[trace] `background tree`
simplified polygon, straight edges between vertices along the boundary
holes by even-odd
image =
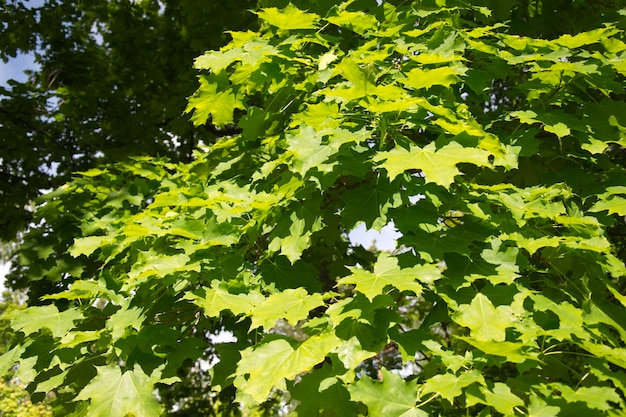
[[[624,285],[624,144],[625,11],[616,3],[574,3],[548,30],[542,25],[556,13],[542,2],[470,3],[462,1],[384,2],[366,1],[266,4],[258,12],[260,30],[235,32],[229,45],[196,59],[200,86],[186,107],[196,125],[208,123],[233,133],[197,151],[190,163],[149,156],[91,169],[46,196],[36,211],[37,226],[26,236],[20,254],[25,275],[34,282],[51,282],[47,292],[36,294],[30,307],[12,315],[11,325],[20,340],[0,360],[0,372],[16,363],[35,399],[54,391],[58,415],[157,416],[161,411],[152,389],[178,383],[180,370],[192,363],[209,365],[211,414],[252,414],[429,416],[434,415],[622,415],[626,406],[626,335]],[[377,229],[391,222],[403,234],[394,253],[367,251],[347,240],[347,233],[360,223]],[[238,404],[220,402],[232,394]]]
[[[175,160],[189,160],[194,145],[203,141],[207,143],[224,134],[210,127],[194,128],[183,114],[186,99],[197,87],[192,66],[193,58],[207,50],[220,47],[228,40],[227,30],[255,28],[254,17],[248,10],[257,7],[253,0],[237,0],[226,2],[184,1],[115,1],[81,2],[66,0],[43,1],[39,7],[17,0],[1,2],[0,57],[5,61],[19,53],[34,53],[39,68],[32,72],[25,83],[9,82],[9,86],[0,88],[0,183],[0,239],[11,240],[33,218],[28,206],[44,190],[50,190],[68,181],[73,171],[88,169],[98,164],[123,160],[132,155],[168,156]]]

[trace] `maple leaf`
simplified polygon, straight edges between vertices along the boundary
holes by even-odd
[[[379,229],[388,223],[387,213],[390,208],[399,206],[402,202],[400,194],[384,177],[377,179],[375,184],[364,184],[363,186],[347,191],[341,198],[346,203],[340,215],[344,218],[346,225],[354,225],[361,221],[363,221],[368,229],[373,227]]]
[[[288,289],[282,292],[271,295],[255,306],[250,315],[252,319],[251,329],[262,326],[266,329],[270,329],[275,326],[277,319],[285,319],[291,324],[295,326],[299,321],[307,318],[310,311],[324,304],[323,297],[319,294],[308,295],[306,289],[300,288],[295,289]]]
[[[74,327],[74,321],[83,319],[84,315],[79,311],[71,309],[60,312],[55,305],[48,305],[44,306],[35,306],[13,312],[10,316],[12,328],[23,332],[27,335],[31,334],[45,328],[49,329],[54,337],[61,337]]]
[[[402,291],[412,291],[417,295],[421,294],[423,287],[418,281],[429,283],[440,278],[441,273],[437,266],[431,264],[419,265],[409,268],[400,268],[396,257],[381,252],[377,261],[374,266],[374,271],[372,272],[355,267],[350,267],[352,274],[339,280],[338,284],[354,284],[356,290],[362,293],[372,301],[376,296],[384,293],[384,289],[389,286],[394,287]]]
[[[303,125],[295,135],[287,135],[286,140],[289,145],[289,149],[293,156],[293,163],[296,170],[302,177],[312,168],[316,168],[320,171],[325,172],[331,171],[335,163],[327,163],[331,156],[336,154],[341,144],[334,141],[328,145],[322,146],[322,139],[325,133],[316,131],[313,127]]]
[[[479,341],[504,341],[506,336],[505,330],[511,326],[515,320],[510,306],[502,306],[494,307],[489,298],[482,293],[478,293],[469,305],[465,304],[461,305],[452,317],[460,325],[470,328],[472,337]]]
[[[102,246],[113,242],[113,238],[109,236],[89,236],[75,239],[73,246],[68,250],[69,254],[74,257],[77,257],[81,255],[89,255]]]
[[[148,250],[145,255],[145,260],[143,263],[135,265],[128,274],[128,277],[132,280],[143,278],[154,275],[161,277],[163,277],[174,272],[188,269],[190,258],[184,254],[177,254],[169,256],[157,254]]]
[[[335,6],[329,12],[326,16],[326,20],[331,23],[340,27],[344,27],[354,31],[355,32],[362,35],[368,30],[377,28],[378,22],[374,15],[360,11],[356,12],[342,10]]]
[[[0,374],[4,375],[15,363],[19,362],[21,355],[24,353],[25,349],[22,345],[17,345],[0,356]]]
[[[321,410],[331,410],[338,416],[357,415],[356,403],[350,401],[349,393],[340,379],[336,377],[333,369],[329,364],[325,363],[320,369],[316,369],[299,377],[299,381],[290,388],[291,397],[299,402],[296,411],[298,416],[307,417],[318,417]]]
[[[485,387],[481,387],[486,399],[487,403],[493,406],[496,410],[505,415],[515,415],[514,409],[517,407],[524,406],[524,402],[516,395],[512,393],[510,387],[503,383],[496,382],[491,390]]]
[[[77,401],[90,401],[87,409],[89,417],[125,417],[130,414],[136,417],[153,417],[159,415],[161,408],[153,395],[154,383],[159,380],[158,376],[159,372],[155,371],[151,376],[146,375],[137,364],[133,370],[128,370],[122,373],[119,367],[114,365],[97,366],[97,375],[83,388],[75,399]]]
[[[282,30],[303,29],[312,29],[316,27],[316,22],[319,16],[313,13],[308,13],[301,10],[292,4],[290,2],[284,9],[270,8],[265,8],[257,13],[260,18],[270,24]]]
[[[294,347],[286,339],[276,339],[253,348],[248,348],[241,352],[242,357],[238,365],[235,385],[239,390],[238,396],[242,402],[249,402],[246,397],[257,403],[263,402],[274,388],[286,389],[285,379],[291,379],[300,373],[307,371],[323,360],[328,353],[341,344],[341,340],[331,333],[326,333],[311,337],[300,344]]]
[[[245,109],[243,104],[231,91],[218,91],[218,83],[210,83],[205,77],[199,77],[200,87],[189,100],[185,112],[188,113],[193,112],[191,119],[196,125],[201,125],[207,122],[210,114],[212,117],[212,123],[220,127],[233,122],[233,113],[235,109]]]
[[[598,195],[598,201],[589,210],[593,212],[598,212],[606,210],[610,214],[617,214],[624,217],[626,214],[626,197],[626,186],[613,186],[611,187],[607,187],[606,192]]]
[[[401,80],[402,83],[414,89],[428,88],[434,85],[439,85],[448,86],[457,82],[459,73],[463,73],[466,69],[463,67],[441,67],[430,70],[429,69],[415,68],[407,73],[407,78]]]
[[[455,398],[462,394],[462,391],[471,384],[478,383],[485,384],[484,378],[481,373],[475,370],[464,372],[459,376],[449,373],[436,375],[426,380],[422,387],[421,386],[420,396],[427,394],[435,393],[440,395],[444,398],[453,403]]]
[[[451,142],[437,150],[434,141],[421,148],[411,145],[409,150],[399,147],[394,148],[390,151],[378,153],[374,158],[374,162],[381,162],[378,166],[385,168],[391,181],[406,170],[414,169],[423,171],[426,182],[433,182],[448,188],[454,181],[454,177],[463,173],[455,166],[460,163],[469,163],[480,166],[489,166],[489,152],[475,148],[465,148],[456,142]]]
[[[195,304],[202,308],[208,317],[219,317],[220,313],[225,310],[229,310],[236,316],[244,314],[245,315],[249,314],[254,308],[259,303],[263,300],[263,296],[257,292],[250,292],[242,294],[232,294],[219,280],[213,280],[210,288],[206,288],[192,292],[187,292],[183,298],[190,300]]]
[[[376,381],[366,376],[348,387],[352,399],[363,403],[368,407],[369,415],[377,416],[396,417],[426,417],[430,415],[416,406],[417,395],[416,390],[416,380],[407,382],[399,375],[382,368],[381,371],[383,377],[382,382]]]
[[[282,222],[280,226],[274,230],[271,236],[272,239],[268,247],[270,251],[279,251],[289,259],[292,264],[299,260],[304,250],[310,246],[312,233],[321,229],[323,225],[322,220],[317,211],[320,203],[318,196],[311,196],[305,203],[296,208],[293,212],[289,213],[289,222]]]
[[[227,50],[215,51],[209,51],[198,57],[194,61],[194,67],[198,69],[210,69],[214,74],[226,68],[234,62],[240,60],[243,52],[242,48],[231,48]]]
[[[114,313],[107,321],[106,328],[110,330],[114,341],[122,337],[128,327],[131,327],[138,331],[141,329],[141,325],[145,317],[144,317],[142,309],[135,307],[128,307],[128,301],[124,301],[124,304],[122,308]]]
[[[533,394],[530,398],[530,403],[528,409],[529,417],[552,417],[559,414],[560,408],[555,406],[551,406],[549,405],[539,397]]]

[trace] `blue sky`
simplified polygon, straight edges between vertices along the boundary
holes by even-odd
[[[36,65],[34,62],[34,56],[31,54],[22,54],[10,60],[7,64],[0,60],[0,86],[6,86],[9,79],[15,79],[16,81],[25,82],[28,77],[24,74],[24,70],[29,69],[35,69]],[[23,5],[24,7],[29,8],[41,7],[45,0],[26,0]]]
[[[28,69],[35,69],[36,67],[33,55],[26,55],[22,54],[12,59],[7,63],[0,61],[0,86],[6,86],[9,79],[13,79],[17,81],[23,82],[27,80],[27,76],[23,72]]]

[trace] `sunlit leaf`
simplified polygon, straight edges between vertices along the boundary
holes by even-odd
[[[449,373],[436,375],[428,379],[421,388],[420,395],[433,394],[438,394],[452,403],[456,397],[458,397],[467,386],[476,383],[480,383],[484,384],[484,378],[478,371],[470,371],[469,372],[465,372],[458,376]]]
[[[90,401],[88,408],[89,415],[96,417],[124,417],[130,414],[137,417],[149,417],[158,415],[161,408],[153,395],[155,379],[151,376],[146,375],[138,365],[135,369],[121,372],[118,366],[110,365],[97,367],[97,375],[80,391],[75,401]]]
[[[459,324],[471,329],[471,336],[479,341],[504,341],[506,336],[505,332],[508,327],[511,327],[515,319],[509,306],[501,306],[495,307],[489,299],[485,295],[478,293],[473,299],[470,304],[461,305],[457,312],[453,315],[453,319]]]
[[[307,318],[310,311],[324,304],[321,294],[308,295],[306,291],[302,288],[297,289],[288,289],[280,293],[271,295],[263,301],[257,304],[251,314],[252,320],[252,329],[262,325],[266,329],[273,328],[278,319],[285,319],[291,324],[295,326],[299,321]]]
[[[489,155],[486,151],[475,149],[466,149],[454,141],[438,150],[434,142],[422,148],[412,147],[408,150],[399,147],[387,152],[379,152],[374,161],[381,162],[380,166],[386,169],[389,177],[393,179],[407,170],[418,170],[422,171],[427,182],[432,182],[447,187],[454,182],[455,176],[462,174],[456,165],[460,163],[470,163],[476,165],[489,165],[488,159]]]
[[[200,77],[200,87],[194,95],[189,100],[186,112],[193,112],[191,118],[196,125],[201,125],[207,122],[210,115],[212,123],[219,126],[223,126],[233,122],[233,113],[235,109],[244,109],[243,103],[231,92],[227,91],[218,91],[216,83],[209,83],[205,77]]]
[[[319,17],[315,14],[305,12],[290,3],[284,9],[270,8],[266,8],[258,12],[257,13],[261,19],[272,25],[284,30],[299,29],[312,29],[316,27],[316,21]]]
[[[371,300],[377,296],[384,293],[384,289],[388,287],[394,287],[403,291],[411,291],[417,295],[421,294],[423,287],[421,283],[428,284],[440,278],[441,274],[440,270],[434,265],[417,265],[411,268],[399,268],[397,258],[383,253],[379,257],[372,272],[358,268],[351,268],[352,274],[339,280],[340,284],[354,284],[357,291],[361,292]]]
[[[264,343],[255,348],[250,348],[242,351],[242,358],[239,362],[237,371],[240,376],[235,381],[235,385],[239,388],[242,398],[249,397],[257,403],[264,401],[273,388],[285,389],[285,379],[292,379],[298,374],[309,370],[315,365],[321,362],[327,354],[339,344],[339,340],[333,334],[324,334],[313,336],[299,345],[293,346],[283,338]]]
[[[382,381],[375,381],[368,377],[363,378],[349,388],[352,400],[363,402],[368,408],[370,415],[375,415],[395,417],[425,417],[430,415],[416,406],[417,400],[416,381],[406,382],[400,375],[381,369]]]
[[[44,328],[49,329],[54,337],[61,337],[74,327],[74,322],[83,318],[84,316],[81,312],[74,309],[69,309],[61,312],[53,305],[29,307],[25,309],[16,311],[11,314],[11,326],[16,330],[22,331],[27,335],[37,332]]]

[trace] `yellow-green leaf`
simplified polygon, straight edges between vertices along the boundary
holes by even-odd
[[[257,13],[259,18],[276,27],[283,30],[302,29],[313,29],[317,26],[316,22],[319,16],[313,13],[304,12],[292,4],[290,2],[284,9],[272,8],[267,8],[263,9]]]

